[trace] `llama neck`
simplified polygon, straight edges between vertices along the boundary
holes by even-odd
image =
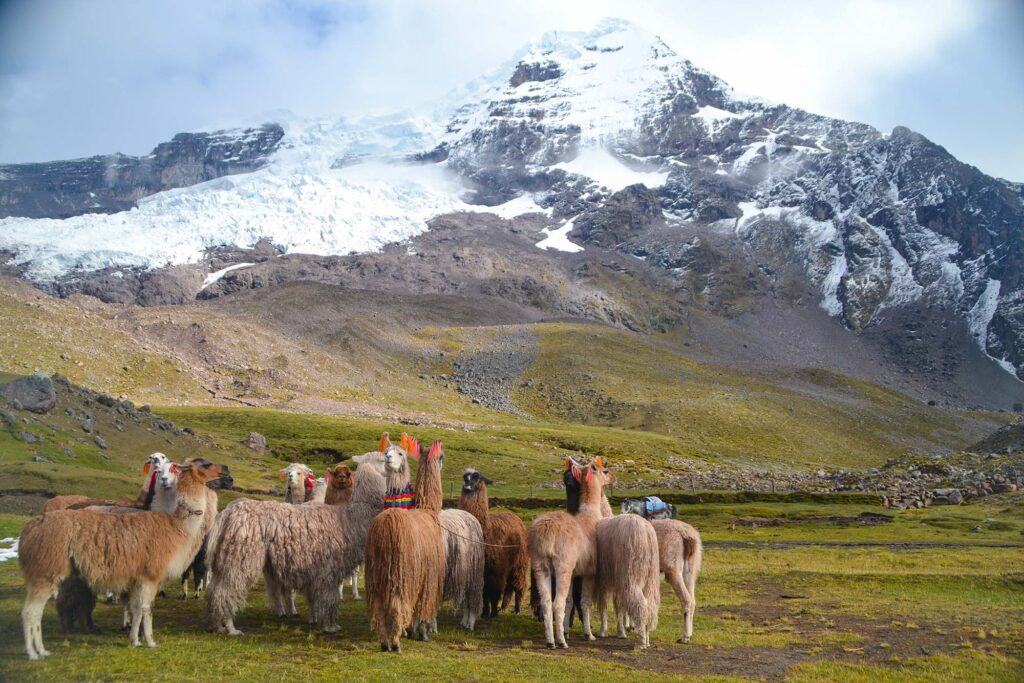
[[[606,518],[614,516],[614,513],[609,500],[602,488],[602,491],[600,505],[601,514],[602,518]]]
[[[197,479],[191,472],[186,472],[178,479],[177,494],[177,504],[174,515],[176,525],[189,537],[197,537],[202,531],[207,510],[207,497],[205,484]]]
[[[489,512],[489,500],[486,486],[481,482],[479,488],[469,493],[463,492],[460,497],[458,507],[462,510],[469,512],[479,521],[481,525],[485,525]]]
[[[333,505],[341,505],[349,503],[352,498],[353,487],[350,485],[343,488],[337,488],[333,486],[328,487],[326,494],[325,503]]]
[[[388,491],[404,490],[410,482],[409,469],[406,463],[398,470],[394,470],[390,468],[386,467],[386,487]]]
[[[414,508],[438,512],[442,509],[443,497],[443,490],[440,473],[441,469],[441,459],[437,458],[430,459],[429,456],[422,459],[418,470],[416,488],[413,506]]]
[[[348,505],[337,506],[340,523],[354,535],[354,541],[358,548],[364,545],[370,524],[376,516],[385,506],[385,495],[388,484],[385,479],[376,471],[367,468],[356,472],[351,501]]]
[[[563,475],[563,481],[566,492],[566,510],[571,514],[578,514],[580,505],[580,484],[575,480],[570,472],[566,471]]]
[[[602,505],[603,492],[602,488],[592,476],[589,480],[582,481],[580,485],[580,501],[578,514],[581,516],[589,516],[599,518],[603,517],[602,510]]]
[[[286,490],[285,499],[285,503],[300,503],[305,502],[307,493],[304,480],[300,479],[294,482],[289,482]]]
[[[159,512],[163,512],[169,514],[173,514],[178,506],[178,488],[176,484],[169,487],[157,486],[152,498],[149,509]]]

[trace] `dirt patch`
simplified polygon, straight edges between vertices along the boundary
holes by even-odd
[[[36,493],[15,493],[11,494],[0,494],[0,514],[31,515],[37,515],[48,498],[49,497]]]
[[[892,522],[894,518],[890,515],[868,512],[864,512],[855,516],[813,516],[793,518],[734,518],[732,522],[733,526],[754,528],[765,527],[777,527],[794,524],[825,524],[874,526]]]

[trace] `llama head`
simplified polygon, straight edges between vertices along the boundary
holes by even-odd
[[[199,482],[204,485],[208,482],[220,478],[222,474],[222,466],[208,461],[203,458],[186,459],[180,466],[179,482],[191,479]]]
[[[178,478],[181,472],[181,466],[176,463],[168,463],[167,466],[160,470],[156,470],[160,486],[164,489],[171,489],[177,485]]]
[[[400,472],[408,468],[407,458],[411,453],[400,447],[389,443],[383,452],[384,464],[386,469],[394,472]],[[418,457],[418,449],[416,453]]]
[[[162,482],[162,478],[166,477],[173,463],[169,459],[164,453],[156,452],[150,455],[143,465],[142,470],[144,477],[142,490],[152,492],[157,485]]]
[[[286,467],[281,469],[278,474],[280,479],[285,481],[289,490],[293,491],[292,495],[296,495],[304,489],[312,489],[315,478],[315,475],[312,469],[305,465],[300,463],[291,463]]]
[[[328,468],[325,473],[325,479],[329,487],[340,490],[351,488],[353,485],[353,472],[345,465],[338,464],[333,468]]]
[[[494,483],[483,475],[483,474],[472,468],[467,468],[463,475],[463,485],[462,490],[466,493],[474,493]]]
[[[607,462],[603,456],[597,456],[594,461],[594,465],[601,471],[605,479],[605,483],[606,485],[615,483],[615,479],[614,475],[609,468]]]

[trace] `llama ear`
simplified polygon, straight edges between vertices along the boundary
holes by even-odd
[[[330,481],[334,475],[333,471],[329,468],[328,467],[325,471],[324,476],[325,480]]]
[[[402,449],[408,451],[411,446],[411,439],[407,433],[403,432],[401,436],[400,445]]]
[[[487,485],[489,486],[493,484],[492,480],[489,479],[485,477],[482,477],[482,481]]]
[[[411,439],[410,443],[410,447],[408,453],[409,456],[418,461],[419,461],[420,457],[420,442],[416,439]]]
[[[173,463],[170,467],[170,472],[178,476],[181,472],[181,467],[178,463]]]
[[[572,477],[578,481],[582,481],[583,472],[578,468],[573,461],[570,465]]]
[[[595,459],[594,463],[597,467],[602,468],[605,466],[603,462],[603,460],[601,456],[597,456]]]
[[[435,440],[432,445],[428,454],[428,460],[432,460],[436,459],[442,455],[442,445],[441,440]]]
[[[564,465],[564,471],[566,471],[573,467],[573,463],[571,457],[568,455],[565,456]]]
[[[149,474],[150,470],[150,464],[148,460],[147,462],[143,464],[142,468],[142,472],[144,476]]]
[[[284,480],[286,475],[285,470],[286,469],[280,469],[278,473],[279,479],[283,481]]]
[[[378,444],[378,451],[382,452],[386,451],[391,444],[389,438],[389,432],[384,432],[381,437]]]

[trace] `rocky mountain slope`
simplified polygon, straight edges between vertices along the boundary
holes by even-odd
[[[208,133],[180,133],[168,142],[158,144],[150,154],[142,157],[117,154],[54,162],[0,165],[0,217],[19,216],[34,218],[64,218],[90,213],[113,213],[133,208],[141,198],[166,190],[190,186],[223,176],[254,171],[266,163],[267,157],[276,150],[285,132],[278,124],[267,124],[258,128]]]
[[[133,211],[55,219],[90,208],[61,200],[62,209],[8,209],[21,216],[0,220],[0,256],[5,272],[28,278],[60,295],[84,292],[110,302],[156,305],[190,302],[303,279],[385,292],[473,295],[529,311],[536,319],[565,316],[599,321],[649,334],[667,334],[726,365],[833,366],[926,398],[1009,409],[1024,389],[1024,207],[1019,186],[986,176],[908,128],[890,133],[735,94],[724,82],[680,57],[654,35],[614,19],[586,33],[551,33],[520,51],[510,62],[428,111],[351,122],[287,122],[257,145],[250,159],[263,168],[141,198],[154,184],[135,184],[117,200],[139,204]],[[31,169],[8,165],[0,178],[0,196],[14,196],[33,184]],[[169,174],[182,186],[220,173],[193,170]],[[695,348],[703,329],[708,342]]]

